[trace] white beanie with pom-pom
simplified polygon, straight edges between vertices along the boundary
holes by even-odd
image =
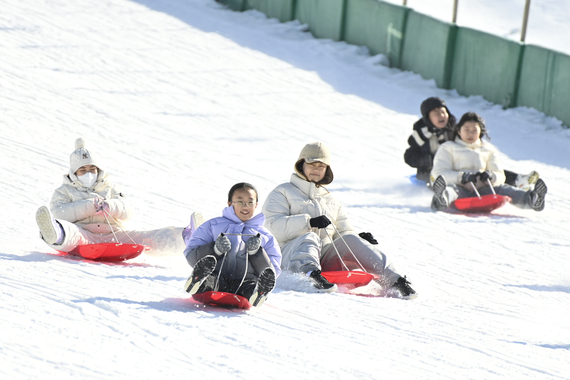
[[[93,165],[98,166],[95,160],[92,156],[90,152],[85,147],[85,142],[83,138],[78,138],[75,142],[75,150],[70,156],[70,173],[74,173],[81,167],[85,165]]]

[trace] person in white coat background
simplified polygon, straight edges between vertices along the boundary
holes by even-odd
[[[83,245],[114,242],[115,234],[120,243],[132,243],[131,238],[137,243],[151,247],[146,252],[152,254],[175,254],[183,251],[185,247],[182,232],[188,233],[188,229],[169,227],[148,231],[125,230],[128,236],[123,232],[125,223],[132,215],[133,211],[130,203],[121,191],[119,191],[106,172],[101,168],[82,138],[78,138],[75,143],[75,149],[70,156],[70,171],[63,175],[63,184],[53,192],[49,207],[43,206],[36,211],[36,221],[40,230],[41,238],[53,249],[63,252],[70,252],[78,246]]]
[[[305,145],[294,166],[295,171],[291,176],[290,181],[277,186],[268,196],[261,209],[266,217],[265,225],[277,239],[282,251],[282,268],[295,273],[305,273],[319,291],[335,291],[338,287],[331,283],[322,275],[321,271],[344,270],[333,245],[335,246],[344,262],[351,270],[360,269],[357,262],[350,252],[351,251],[367,272],[379,275],[378,282],[388,294],[406,297],[415,294],[406,278],[399,275],[387,257],[375,246],[355,233],[340,203],[324,186],[330,184],[334,178],[331,166],[331,154],[329,148],[319,141]]]
[[[457,125],[453,141],[443,143],[435,155],[433,168],[431,174],[432,187],[434,191],[431,207],[434,211],[443,211],[456,199],[477,196],[473,186],[477,189],[480,195],[488,195],[494,192],[500,195],[509,196],[512,200],[512,204],[520,208],[540,211],[544,209],[547,188],[543,180],[539,178],[536,182],[532,190],[523,190],[505,183],[505,174],[498,156],[498,149],[488,141],[484,141],[483,137],[489,138],[485,122],[481,116],[473,112],[467,112],[462,117]]]

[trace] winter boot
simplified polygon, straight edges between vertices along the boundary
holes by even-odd
[[[48,208],[43,206],[37,210],[36,215],[36,221],[38,226],[40,230],[40,234],[45,242],[51,245],[58,245],[62,244],[65,236],[62,228],[60,224],[55,220],[53,218]]]
[[[523,175],[519,174],[516,179],[515,186],[520,189],[527,191],[532,189],[534,184],[536,183],[539,178],[539,173],[535,171],[533,171],[527,175]]]
[[[320,270],[314,270],[310,273],[309,277],[312,282],[314,287],[320,292],[333,292],[338,289],[337,285],[330,282],[322,275]]]
[[[534,189],[531,193],[531,204],[532,208],[536,211],[543,211],[545,204],[545,196],[547,192],[547,187],[542,179],[539,178],[536,182]]]
[[[433,186],[434,195],[431,206],[432,210],[437,211],[441,211],[445,210],[448,206],[448,201],[446,195],[444,194],[446,187],[446,182],[444,177],[440,175],[435,179]]]
[[[261,274],[258,279],[256,287],[249,301],[252,306],[259,307],[264,303],[267,298],[268,294],[274,289],[275,285],[275,273],[272,268],[267,267]]]
[[[217,262],[216,258],[212,255],[208,255],[199,260],[195,265],[193,269],[192,275],[189,277],[184,286],[184,290],[192,295],[196,293],[199,289],[202,284],[206,279],[214,270],[216,266]]]
[[[411,288],[410,284],[411,284],[407,279],[405,275],[404,277],[401,277],[392,285],[391,289],[394,289],[398,291],[402,297],[403,298],[408,298],[417,293]]]
[[[204,218],[201,213],[197,212],[195,212],[191,214],[190,223],[182,232],[182,236],[186,245],[187,245],[190,240],[193,233],[200,225],[204,223]]]

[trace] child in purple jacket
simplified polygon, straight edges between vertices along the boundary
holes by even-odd
[[[191,294],[201,293],[209,291],[219,291],[233,293],[247,298],[253,306],[261,306],[275,285],[275,279],[280,273],[281,251],[272,234],[264,227],[265,217],[262,213],[253,215],[258,203],[258,193],[253,185],[244,182],[234,185],[230,190],[228,196],[228,206],[223,211],[223,216],[211,219],[200,225],[192,234],[184,253],[189,264],[194,268],[185,285],[185,290]]]

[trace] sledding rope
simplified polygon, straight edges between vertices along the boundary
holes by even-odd
[[[334,242],[328,231],[327,231],[325,227],[325,231],[330,240],[331,240],[332,244],[333,247],[341,263],[347,271],[350,271],[346,265],[334,243]]]
[[[339,238],[343,241],[346,246],[348,250],[354,258],[357,263],[364,272],[368,272],[367,271],[360,262],[356,256],[352,251],[347,243],[342,236],[338,231],[334,223],[331,223],[335,231],[339,236]],[[345,267],[347,267],[346,266],[342,260],[342,258],[341,257],[341,261]],[[334,242],[331,237],[331,241],[333,241],[333,245],[334,247]],[[337,254],[339,254],[338,251],[337,249]],[[328,235],[328,230],[327,233]],[[329,237],[330,239],[330,234]],[[339,257],[340,259],[340,254]]]
[[[487,182],[489,186],[490,187],[493,194],[494,195],[496,195],[496,193],[493,186],[492,185],[489,179],[487,179]]]
[[[113,228],[108,219],[107,216],[113,220],[118,228],[134,243],[132,244],[137,244],[120,226],[115,218],[113,218],[109,212],[103,208],[102,207],[103,215],[104,215],[106,220],[109,225],[117,243],[121,243],[118,240]]]
[[[120,243],[119,242],[112,226],[109,221],[108,216],[107,218],[107,213],[103,208],[103,214],[109,226],[114,237],[116,243]]]
[[[222,274],[226,256],[227,256],[227,252],[226,254],[224,254],[218,275],[216,279],[216,284],[215,282],[214,290],[217,291],[218,289],[219,283],[219,279]],[[239,289],[240,289],[244,282],[247,275],[248,267],[249,263],[247,249],[246,250],[246,262],[245,271],[241,281],[235,292],[236,294]],[[256,235],[249,234],[227,233],[221,233],[222,236],[226,235],[243,236],[258,236]]]
[[[478,198],[480,199],[482,198],[480,194],[475,186],[473,182],[470,182],[471,185]]]

